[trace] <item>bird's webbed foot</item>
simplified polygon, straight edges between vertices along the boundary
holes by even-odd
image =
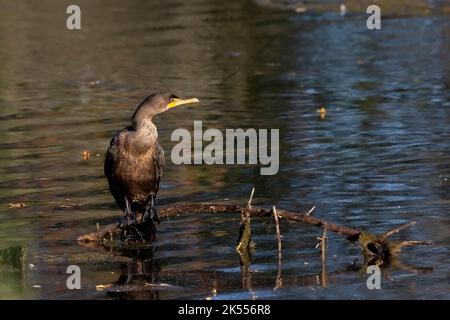
[[[143,217],[143,221],[146,222],[150,220],[151,220],[154,222],[160,223],[160,220],[159,215],[154,204],[154,198],[152,195],[150,203],[147,206],[146,211]]]

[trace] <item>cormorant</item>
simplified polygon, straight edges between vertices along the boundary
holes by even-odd
[[[154,200],[157,194],[164,169],[164,152],[157,140],[158,136],[157,129],[152,120],[154,116],[180,105],[199,102],[197,98],[187,99],[180,99],[172,93],[156,93],[148,96],[140,103],[131,119],[131,125],[116,132],[113,136],[106,154],[104,166],[104,173],[107,178],[110,190],[118,205],[125,213],[119,225],[122,229],[137,223],[137,213],[141,213],[141,221],[153,223],[154,221],[159,223],[159,217],[154,204]]]

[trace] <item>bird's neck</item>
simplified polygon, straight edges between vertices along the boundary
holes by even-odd
[[[147,152],[155,147],[157,143],[158,133],[156,127],[151,120],[147,120],[136,125],[135,132],[136,130],[134,142],[135,147],[138,152]]]

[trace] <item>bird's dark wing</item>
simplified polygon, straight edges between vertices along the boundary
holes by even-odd
[[[157,144],[153,161],[155,176],[156,188],[155,193],[155,197],[159,190],[160,182],[162,176],[164,171],[165,166],[164,161],[165,163],[164,151],[161,146]]]
[[[111,193],[115,199],[119,207],[124,210],[126,206],[124,196],[122,192],[119,187],[120,185],[117,180],[115,174],[115,169],[117,162],[118,156],[119,140],[122,133],[128,129],[124,129],[117,132],[112,138],[110,142],[110,145],[107,151],[105,159],[104,168],[104,173],[108,181],[109,187]]]

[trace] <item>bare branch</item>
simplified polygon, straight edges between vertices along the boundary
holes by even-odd
[[[316,206],[313,206],[306,214],[307,216],[311,215],[311,213],[315,210]]]
[[[421,241],[416,240],[413,240],[409,241],[404,241],[398,244],[398,248],[409,247],[409,246],[422,245],[432,245],[432,242],[430,241],[425,241],[419,240]]]
[[[247,205],[250,207],[252,202],[255,190],[255,189],[253,186],[249,200]]]
[[[279,222],[278,215],[275,206],[273,206],[273,211],[272,209],[273,215],[276,231],[276,236],[278,248],[278,255],[280,258],[281,254],[282,245],[281,242],[281,236]]]
[[[416,221],[412,221],[407,223],[406,223],[397,227],[386,232],[382,237],[384,240],[391,236],[392,235],[397,233],[400,231],[413,225],[416,224]]]

